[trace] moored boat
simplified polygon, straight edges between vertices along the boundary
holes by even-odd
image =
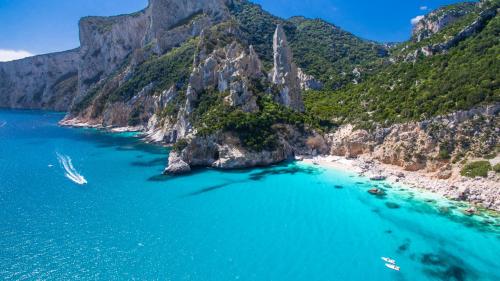
[[[400,271],[400,267],[395,265],[396,264],[386,263],[385,266],[391,269],[396,271]]]
[[[388,263],[392,264],[396,264],[396,261],[393,259],[385,257],[381,257],[381,259]]]

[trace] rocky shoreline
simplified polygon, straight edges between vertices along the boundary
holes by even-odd
[[[232,145],[212,139],[197,138],[189,144],[190,148],[179,152],[171,151],[169,165],[165,171],[170,174],[189,173],[194,166],[207,166],[222,169],[247,168],[257,166],[263,166],[292,159],[294,155],[304,155],[295,157],[305,162],[346,171],[351,171],[368,178],[379,177],[390,183],[432,192],[452,200],[468,202],[477,207],[500,211],[500,176],[491,170],[487,177],[466,178],[460,175],[461,163],[453,164],[448,161],[440,160],[430,155],[438,155],[440,148],[439,140],[448,139],[452,141],[459,138],[463,139],[470,138],[470,143],[476,143],[480,130],[474,129],[466,130],[476,132],[469,137],[463,133],[464,128],[473,128],[469,122],[478,118],[493,118],[489,123],[481,122],[483,131],[491,128],[491,147],[495,147],[498,135],[496,129],[498,109],[498,105],[491,107],[456,113],[446,117],[438,117],[434,120],[425,122],[426,127],[421,124],[409,124],[397,125],[383,130],[384,134],[371,133],[352,129],[352,127],[340,128],[335,134],[315,137],[321,141],[314,150],[307,145],[297,146],[298,143],[306,143],[307,136],[302,136],[293,130],[295,137],[288,135],[281,138],[285,149],[279,153],[266,152],[252,153],[242,148],[235,137],[226,135],[219,137],[226,140],[230,138],[234,139]],[[156,140],[148,129],[143,126],[130,126],[122,127],[104,126],[77,118],[62,120],[59,125],[80,128],[95,128],[115,133],[128,132],[140,132],[145,142],[164,144],[165,142]],[[435,141],[426,128],[437,125],[441,128],[440,137]],[[397,147],[415,147],[412,153],[427,155],[429,159],[421,159],[412,155],[406,155],[410,150]],[[499,155],[489,161],[494,165],[500,163]],[[373,135],[381,136],[377,140],[371,139]],[[468,160],[473,161],[475,157],[471,156]],[[456,150],[452,155],[459,155]],[[443,128],[440,124],[446,124]],[[479,145],[484,146],[484,142]]]
[[[77,118],[73,118],[75,119],[65,119],[59,122],[60,126],[76,128],[91,128],[96,129],[103,130],[115,133],[136,132],[143,132],[145,127],[141,126],[127,126],[123,127],[109,126],[104,126],[101,124],[94,124],[89,122],[85,122]]]
[[[467,202],[473,206],[489,209],[500,213],[500,178],[495,172],[491,171],[486,178],[477,177],[475,178],[469,178],[461,176],[456,173],[451,177],[447,179],[440,179],[433,173],[429,173],[424,170],[414,171],[409,171],[400,166],[384,164],[366,154],[349,158],[349,157],[329,155],[313,156],[308,155],[300,156],[296,156],[296,160],[309,164],[318,165],[327,168],[352,172],[364,177],[382,179],[391,184],[397,184],[414,189],[426,191],[434,193],[451,200]],[[144,128],[138,127],[108,127],[82,122],[76,119],[60,121],[60,125],[77,128],[92,128],[109,131],[113,133],[132,132],[142,132]],[[189,172],[188,165],[178,165],[174,163],[170,170],[175,169],[185,173]],[[493,164],[500,163],[500,156],[492,160]],[[145,136],[144,141],[151,142],[151,140]],[[174,152],[171,157],[176,157]]]
[[[479,208],[484,208],[500,212],[500,177],[494,172],[490,172],[487,178],[475,177],[477,178],[470,178],[459,176],[455,176],[448,179],[439,179],[432,175],[423,171],[409,171],[397,166],[385,164],[375,160],[366,155],[363,155],[356,158],[349,158],[338,156],[296,157],[306,163],[317,165],[338,170],[353,172],[361,176],[372,178],[379,178],[384,180],[391,184],[396,184],[415,189],[428,191],[439,195],[451,200],[467,202]],[[496,159],[499,163],[500,159]]]

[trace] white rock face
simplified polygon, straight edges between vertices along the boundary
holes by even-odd
[[[310,90],[320,90],[323,88],[323,84],[320,81],[316,80],[314,76],[304,73],[302,69],[298,67],[298,78],[300,82],[300,86],[301,90],[305,91]]]
[[[84,98],[88,90],[102,79],[113,73],[124,62],[125,58],[135,50],[143,46],[146,33],[149,26],[149,18],[148,11],[144,10],[135,14],[112,17],[89,17],[81,19],[79,24],[80,30],[80,41],[81,45],[80,50],[81,62],[79,66],[79,94],[75,103]]]
[[[301,112],[305,111],[301,93],[300,81],[298,77],[298,68],[293,62],[293,57],[291,49],[288,44],[286,35],[281,25],[278,25],[273,38],[274,63],[274,67],[270,75],[272,83],[278,86],[279,92],[278,102],[291,109]]]
[[[169,164],[163,173],[168,174],[176,175],[188,173],[191,171],[191,167],[185,162],[184,161],[179,154],[179,153],[173,151],[169,154],[169,158],[168,160]]]
[[[439,9],[432,12],[424,17],[414,25],[412,35],[415,41],[418,42],[425,39],[442,30],[446,27],[455,22],[465,15],[469,13],[470,11],[466,9],[457,9],[446,11],[441,10],[443,9]],[[463,4],[466,5],[475,6],[474,2],[469,4]]]
[[[37,56],[9,62],[0,63],[0,107],[15,108],[46,109],[64,111],[68,109],[73,99],[77,92],[77,78],[79,59],[78,49],[69,51]]]
[[[281,162],[294,156],[293,151],[289,146],[282,146],[272,151],[265,150],[258,152],[245,149],[239,142],[239,138],[229,134],[217,134],[212,136],[200,137],[194,136],[189,139],[189,145],[181,152],[172,152],[169,158],[169,165],[165,171],[168,174],[176,174],[188,172],[190,171],[189,167],[195,167],[199,166],[223,169],[233,169],[268,165]]]
[[[229,19],[230,15],[226,5],[230,0],[185,0],[181,1],[177,0],[151,0],[148,9],[151,19],[150,26],[147,37],[149,41],[156,41],[160,52],[163,53],[177,44],[192,36],[200,33],[202,29],[215,23]],[[187,24],[187,19],[193,19],[196,17],[205,18],[203,25],[199,24],[195,30],[191,30],[191,35],[176,29],[186,22]],[[183,38],[187,35],[189,35],[189,37]]]
[[[264,76],[261,63],[252,46],[247,51],[238,42],[234,42],[222,48],[214,50],[211,54],[206,54],[205,50],[201,50],[194,59],[194,67],[189,80],[189,84],[186,93],[186,100],[184,105],[180,110],[174,124],[167,123],[169,129],[164,130],[166,136],[172,136],[169,140],[174,143],[178,138],[185,138],[194,133],[194,129],[191,123],[191,116],[201,95],[208,91],[217,91],[222,94],[227,94],[225,101],[230,106],[240,107],[244,112],[255,112],[259,110],[256,95],[250,90],[252,79],[258,79]],[[224,30],[229,37],[234,30],[230,29]],[[200,48],[204,48],[203,40],[200,44]]]
[[[89,90],[100,81],[116,71],[130,54],[142,48],[152,48],[155,53],[162,54],[181,44],[190,38],[198,36],[204,28],[223,21],[229,19],[229,12],[225,4],[227,0],[206,0],[202,1],[194,0],[150,0],[148,7],[142,11],[129,15],[110,17],[90,17],[84,18],[80,21],[81,61],[79,68],[79,94],[75,101],[77,103],[86,97]]]
[[[469,150],[477,154],[482,154],[493,149],[500,142],[498,131],[500,106],[495,105],[487,107],[458,112],[445,116],[437,117],[426,121],[402,124],[396,124],[387,128],[379,128],[372,132],[364,130],[356,130],[350,125],[342,127],[329,137],[329,142],[331,146],[331,154],[340,156],[355,157],[362,155],[367,155],[385,164],[397,165],[407,171],[423,171],[434,173],[440,177],[447,178],[451,156],[462,153],[461,148],[467,146]],[[485,120],[477,124],[479,117]],[[446,150],[446,154],[441,153]]]

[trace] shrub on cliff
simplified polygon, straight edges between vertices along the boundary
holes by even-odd
[[[362,124],[369,123],[387,125],[409,121],[424,120],[437,115],[442,115],[461,110],[466,110],[480,105],[496,103],[500,102],[500,95],[498,75],[500,68],[498,57],[500,42],[500,16],[491,20],[480,33],[465,40],[445,53],[417,59],[416,63],[398,62],[382,68],[374,75],[357,85],[349,85],[338,91],[312,91],[305,94],[305,104],[308,111],[315,116],[337,120],[341,122]]]
[[[184,139],[180,139],[172,146],[172,150],[179,153],[183,151],[188,145],[188,142]]]
[[[461,171],[461,175],[464,176],[472,178],[479,176],[480,177],[487,177],[489,171],[492,169],[491,165],[489,161],[478,161],[476,162],[472,162],[467,164],[463,167]]]
[[[493,169],[496,173],[500,173],[500,163],[496,164],[494,167],[493,165]]]

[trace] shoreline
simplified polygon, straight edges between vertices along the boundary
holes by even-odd
[[[64,119],[57,123],[60,126],[74,128],[79,128],[96,129],[103,130],[114,133],[123,133],[132,132],[143,133],[144,127],[142,126],[126,126],[122,127],[108,126],[104,126],[100,124],[92,124],[88,122],[79,121],[78,117],[73,119]]]
[[[440,179],[424,171],[406,171],[401,167],[382,163],[365,154],[351,159],[342,156],[324,155],[311,157],[306,155],[295,158],[307,164],[323,166],[322,167],[351,172],[360,176],[368,178],[381,178],[386,182],[392,185],[399,185],[411,189],[428,192],[452,201],[468,203],[472,207],[471,211],[475,212],[479,208],[487,209],[496,212],[500,212],[500,181],[496,175],[486,178],[468,178],[456,175],[447,179]],[[60,126],[76,128],[90,128],[107,131],[113,133],[137,132],[144,135],[144,127],[140,126],[134,127],[129,126],[123,127],[104,126],[81,121],[76,118],[63,120],[59,122]],[[143,135],[142,140],[146,143],[157,143],[147,138]]]
[[[498,177],[488,178],[467,178],[460,176],[456,176],[446,180],[435,178],[430,174],[423,171],[406,171],[400,167],[381,163],[364,155],[351,159],[345,157],[331,156],[320,156],[310,157],[302,156],[297,158],[304,163],[342,171],[348,171],[363,177],[384,181],[392,185],[397,185],[423,192],[429,192],[452,201],[468,203],[472,207],[471,211],[475,212],[479,208],[487,209],[495,212],[500,212],[500,183],[497,181]]]

